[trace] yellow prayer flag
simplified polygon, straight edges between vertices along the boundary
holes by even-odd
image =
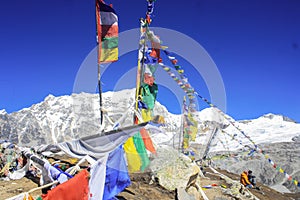
[[[134,142],[132,137],[125,142],[124,147],[124,152],[125,150],[128,166],[128,171],[131,173],[139,171],[141,166],[141,160],[139,155],[135,147]]]

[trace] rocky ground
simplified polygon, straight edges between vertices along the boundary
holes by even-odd
[[[170,191],[160,186],[159,181],[151,176],[151,174],[146,172],[147,173],[138,173],[130,174],[132,184],[122,192],[118,195],[118,199],[127,200],[145,200],[158,199],[162,200],[175,199],[179,199],[177,190]],[[210,200],[224,200],[239,199],[228,194],[224,191],[232,187],[233,186],[216,174],[212,172],[208,167],[204,169],[206,172],[205,177],[198,177],[198,183],[202,188],[204,192]],[[5,199],[19,194],[30,190],[37,187],[37,184],[27,178],[23,178],[19,180],[4,181],[4,180],[0,181],[0,198]],[[300,199],[300,194],[283,194],[276,191],[259,183],[258,184],[261,190],[252,189],[248,190],[255,196],[259,199],[264,200],[279,200]],[[233,174],[226,171],[218,170],[221,173],[225,175],[233,180],[239,180],[239,175]],[[36,198],[41,194],[41,190],[38,190],[30,194],[35,198]],[[208,189],[204,187],[209,185],[215,185]],[[250,199],[252,198],[242,197],[241,199]],[[199,194],[198,199],[202,199]],[[190,188],[189,191],[192,189],[194,188]]]
[[[258,181],[275,189],[282,192],[289,192],[300,193],[300,188],[296,186],[292,181],[288,181],[284,174],[279,172],[278,168],[274,169],[274,166],[266,159],[266,155],[279,167],[285,170],[285,172],[292,176],[293,179],[299,180],[300,176],[300,144],[299,140],[294,142],[288,142],[269,144],[260,144],[261,148],[265,151],[265,155],[258,153],[254,153],[253,156],[249,156],[247,151],[240,151],[232,152],[231,156],[224,156],[227,153],[223,152],[218,154],[223,156],[223,157],[216,156],[216,159],[213,159],[213,165],[217,168],[224,169],[235,174],[239,174],[242,173],[243,169],[250,169],[254,172],[256,177]],[[233,155],[239,155],[237,156],[232,156]]]
[[[300,199],[300,193],[296,194],[286,193],[279,193],[279,192],[259,183],[257,184],[260,189],[261,190],[253,189],[249,189],[249,190],[253,195],[262,200],[281,200],[296,199],[294,200]],[[205,183],[207,182],[209,184],[213,183],[215,181],[220,181],[221,184],[225,184],[228,188],[231,185],[226,184],[224,180],[222,180],[217,176],[213,173],[211,173],[211,170],[207,168],[207,172],[205,176],[210,179],[206,180],[202,178],[203,181],[201,182]],[[230,173],[224,170],[217,170],[221,173],[227,176],[233,180],[239,181],[240,176],[236,174]],[[212,197],[208,199],[215,199],[217,198],[213,195],[214,191],[209,191],[210,189],[207,190],[205,190],[205,194],[206,192],[208,196]],[[224,196],[224,194],[221,195]]]
[[[166,200],[170,199],[185,200],[190,200],[203,199],[201,191],[207,196],[209,200],[230,200],[237,199],[244,200],[248,199],[275,200],[300,200],[300,193],[281,193],[266,186],[259,182],[257,183],[261,190],[253,189],[246,189],[240,190],[241,186],[239,182],[240,175],[238,174],[216,168],[215,172],[213,168],[207,167],[205,163],[202,172],[198,165],[187,157],[178,153],[175,149],[163,147],[157,149],[159,155],[151,159],[151,164],[145,173],[130,173],[131,185],[116,197],[121,200],[147,200],[158,199]],[[9,198],[38,187],[38,180],[31,180],[25,177],[19,180],[0,180],[0,200]],[[59,160],[66,164],[73,165],[75,160],[65,155],[61,157],[47,157],[50,163]],[[36,200],[41,194],[42,190],[37,190],[30,193]],[[83,163],[81,167],[86,168],[89,163]],[[204,176],[201,176],[203,171]]]

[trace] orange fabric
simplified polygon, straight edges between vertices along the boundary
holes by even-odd
[[[241,175],[240,179],[240,183],[244,185],[245,186],[250,185],[251,184],[248,178],[248,174],[245,170]]]
[[[158,58],[160,62],[161,60],[162,62],[160,54],[160,50],[161,46],[160,43],[152,42],[151,41],[152,48],[152,52],[151,50],[150,56],[154,58]]]
[[[149,73],[144,73],[144,83],[149,84],[147,85],[153,86],[154,82],[154,77],[148,74]]]
[[[24,200],[34,200],[34,199],[31,195],[27,193],[27,195],[26,193],[23,199]]]
[[[156,154],[156,151],[154,147],[151,139],[148,132],[145,128],[142,128],[140,131],[140,133],[144,142],[146,149],[152,153]]]
[[[138,118],[136,115],[134,119],[134,124],[138,124],[139,123]]]
[[[74,177],[67,181],[61,184],[49,191],[46,195],[42,195],[43,200],[88,200],[89,189],[88,188],[89,174],[87,170],[83,170],[78,174]]]
[[[118,37],[118,31],[119,33],[118,26],[119,25],[102,25],[101,29],[102,27],[101,35],[103,38],[106,37]]]
[[[174,59],[171,61],[173,65],[176,65],[178,61],[175,59]]]
[[[146,16],[146,20],[149,25],[151,23],[151,19],[150,15],[147,14]]]
[[[156,58],[160,58],[160,49],[154,48],[152,48],[152,50],[150,54],[151,57]]]

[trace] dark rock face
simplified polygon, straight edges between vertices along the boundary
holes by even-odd
[[[267,114],[262,116],[265,118],[267,118],[272,119],[277,116],[281,116],[283,120],[283,121],[296,123],[296,121],[286,116],[281,115]]]
[[[298,136],[296,136],[292,138],[293,141],[299,143],[300,143],[300,135]]]

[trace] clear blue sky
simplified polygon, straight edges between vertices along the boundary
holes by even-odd
[[[300,1],[296,0],[208,0],[204,1],[198,0],[184,1],[156,0],[152,26],[168,28],[184,33],[195,40],[205,48],[217,66],[223,79],[227,97],[227,113],[236,119],[246,119],[255,118],[267,113],[282,114],[300,122]],[[0,64],[1,68],[0,81],[0,109],[5,109],[10,113],[40,102],[49,94],[58,96],[72,93],[74,81],[78,70],[84,59],[96,45],[95,38],[95,9],[93,0],[66,0],[28,0],[26,1],[2,1],[0,8]],[[146,9],[146,0],[118,0],[105,1],[113,4],[115,9],[119,16],[119,24],[120,32],[139,27],[139,18],[144,16]],[[186,71],[191,83],[202,96],[210,98],[204,82],[198,77],[194,77]],[[181,112],[179,107],[171,104],[168,95],[162,88],[159,92],[159,101],[167,106],[170,111],[174,113]],[[113,83],[114,71],[103,76],[103,91],[111,90]],[[129,65],[136,65],[136,53],[131,55],[131,61],[121,58],[123,70]],[[205,108],[206,104],[200,103],[200,109]]]

